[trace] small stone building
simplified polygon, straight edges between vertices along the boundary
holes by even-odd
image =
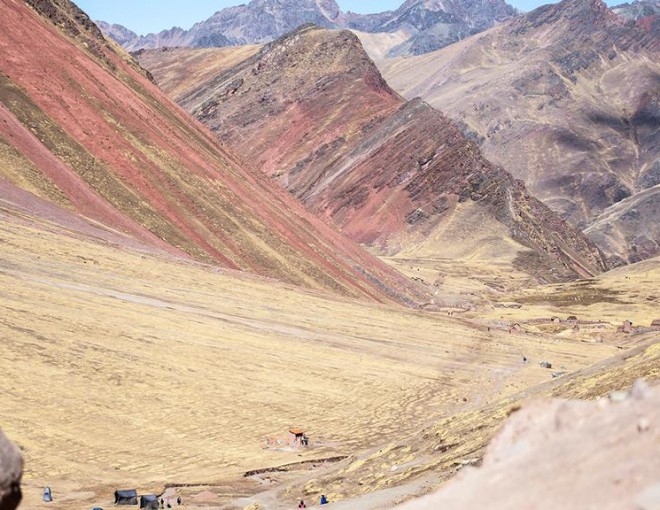
[[[627,334],[631,334],[633,331],[633,324],[631,321],[627,320],[625,321],[624,322],[622,328],[622,332]]]

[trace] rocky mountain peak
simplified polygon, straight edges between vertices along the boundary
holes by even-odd
[[[646,31],[657,35],[660,34],[660,1],[656,0],[636,0],[631,3],[626,3],[612,8],[612,11],[624,19],[635,22],[638,27]]]
[[[564,17],[581,16],[593,19],[612,20],[613,18],[612,14],[607,5],[603,0],[564,0],[564,2],[560,2]]]
[[[229,95],[248,94],[256,99],[263,108],[276,112],[293,101],[313,96],[326,89],[340,89],[342,85],[354,81],[365,84],[368,90],[398,101],[402,98],[388,87],[377,68],[365,52],[358,37],[348,30],[324,30],[314,24],[307,24],[267,45],[253,57],[232,70],[232,77],[227,90],[235,90]],[[215,116],[215,101],[197,106],[196,113],[200,118],[207,119]],[[205,91],[192,91],[181,102],[194,110],[198,95]],[[220,74],[215,81],[223,84],[228,77]],[[304,69],[304,76],[297,69]],[[281,70],[296,70],[287,73]]]
[[[627,21],[607,7],[603,0],[564,0],[559,3],[543,6],[512,21],[508,33],[514,36],[528,36],[527,32],[541,29],[542,42],[546,45],[553,45],[557,54],[566,52],[569,47],[583,55],[590,54],[595,58],[595,50],[606,53],[614,46],[624,50],[633,49],[642,49],[656,51],[660,48],[660,38],[658,33]],[[612,58],[614,54],[610,52],[608,58]],[[551,31],[544,30],[551,27]]]
[[[578,232],[529,195],[523,184],[483,158],[478,148],[450,120],[421,100],[407,102],[387,85],[353,33],[306,26],[268,45],[250,58],[197,84],[193,78],[189,91],[178,95],[179,103],[217,133],[218,137],[244,154],[267,174],[301,200],[310,210],[339,227],[349,238],[390,254],[433,237],[452,211],[475,207],[483,217],[504,229],[515,242],[533,251],[534,267],[544,267],[542,277],[552,280],[599,273],[606,266],[597,249]],[[521,267],[529,267],[527,259],[521,260]]]
[[[342,13],[341,9],[335,0],[316,0],[316,4],[319,9],[324,15],[328,19],[333,21],[337,19]]]
[[[502,0],[408,0],[398,9],[380,26],[375,31],[393,32],[399,30],[404,30],[413,34],[410,39],[391,51],[391,56],[426,53],[442,47],[494,26],[496,22],[501,22],[518,14],[517,10]]]
[[[636,20],[646,17],[660,15],[660,0],[636,0],[630,3],[625,3],[612,7],[613,11],[627,19]]]

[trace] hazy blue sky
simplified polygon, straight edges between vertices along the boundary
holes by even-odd
[[[92,18],[123,25],[139,34],[145,34],[151,32],[156,32],[176,26],[188,29],[196,22],[206,19],[216,12],[226,7],[248,3],[249,0],[74,0],[76,4],[88,13]],[[364,13],[372,13],[395,9],[402,4],[405,0],[336,0],[343,10]],[[530,10],[540,5],[555,2],[551,0],[509,0],[508,3],[524,11]]]

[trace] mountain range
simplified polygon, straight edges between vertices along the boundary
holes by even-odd
[[[494,224],[519,255],[520,265],[548,280],[599,273],[607,267],[597,249],[581,234],[528,194],[523,184],[483,158],[478,148],[446,117],[420,100],[406,101],[389,88],[353,33],[304,27],[272,43],[239,64],[201,80],[197,68],[217,69],[211,50],[184,50],[140,52],[137,56],[160,83],[177,84],[177,101],[216,133],[218,137],[256,163],[266,173],[302,201],[315,214],[331,221],[352,239],[390,256],[411,249],[440,255],[454,244],[489,244],[468,223]],[[203,56],[192,68],[190,56],[201,52]],[[227,50],[215,50],[215,59],[222,60]]]
[[[660,242],[659,189],[660,147],[658,97],[660,86],[660,34],[647,23],[627,21],[613,12],[601,0],[565,0],[559,3],[542,7],[481,34],[429,54],[411,58],[380,61],[380,70],[393,88],[410,98],[420,96],[458,121],[465,133],[477,142],[485,155],[525,182],[530,191],[562,216],[585,231],[616,263],[636,261],[659,253]]]
[[[630,3],[625,3],[612,7],[612,10],[616,13],[628,19],[636,21],[655,16],[660,15],[660,2],[657,0],[636,0]]]
[[[428,52],[489,28],[517,14],[516,10],[501,0],[406,0],[398,10],[366,15],[342,11],[334,0],[253,0],[247,4],[221,10],[206,20],[196,23],[189,31],[176,27],[153,34],[140,36],[120,25],[112,25],[101,21],[97,22],[102,31],[130,51],[163,47],[211,47],[268,43],[308,22],[326,28],[340,29],[347,28],[368,32],[399,34],[400,43],[391,49],[391,55],[417,54]]]

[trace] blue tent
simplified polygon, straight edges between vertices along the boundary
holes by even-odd
[[[51,502],[53,501],[51,488],[49,487],[45,487],[43,493],[43,501],[46,502]]]
[[[158,497],[155,495],[144,495],[140,497],[140,508],[150,510],[158,510],[159,506]]]
[[[118,490],[114,492],[115,498],[114,505],[138,505],[138,495],[136,490]]]

